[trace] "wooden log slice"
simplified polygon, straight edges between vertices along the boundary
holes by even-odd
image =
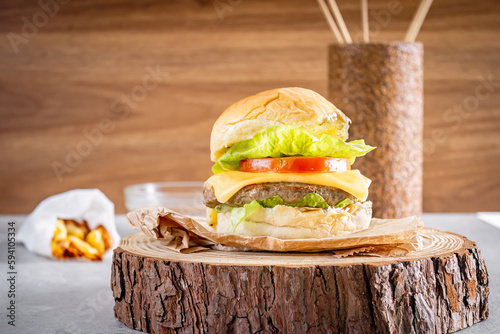
[[[405,257],[393,258],[363,256],[338,259],[330,253],[227,252],[211,250],[188,254],[181,254],[166,250],[161,240],[151,239],[142,234],[135,234],[123,239],[120,247],[114,251],[111,285],[115,301],[115,317],[129,327],[151,333],[392,333],[450,333],[464,328],[487,318],[489,313],[488,300],[489,291],[487,270],[483,259],[475,243],[459,235],[423,228],[422,233],[425,240],[424,248]]]

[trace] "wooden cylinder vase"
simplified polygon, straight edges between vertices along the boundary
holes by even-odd
[[[392,42],[388,43],[333,44],[329,48],[329,99],[353,121],[350,127],[350,139],[365,139],[366,143],[378,148],[366,156],[357,159],[353,167],[359,170],[372,180],[369,199],[373,202],[373,213],[375,217],[386,218],[400,218],[412,215],[422,215],[422,195],[423,159],[422,148],[423,126],[423,46],[419,43]]]

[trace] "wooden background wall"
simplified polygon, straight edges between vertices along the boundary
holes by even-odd
[[[333,38],[314,0],[274,1],[259,0],[175,1],[88,0],[64,1],[47,7],[50,12],[58,12],[52,17],[45,15],[36,0],[2,0],[0,4],[0,213],[28,213],[44,197],[70,189],[98,187],[115,202],[118,212],[124,212],[122,189],[126,185],[151,181],[186,180],[202,180],[210,176],[209,137],[213,122],[227,106],[239,99],[263,90],[283,86],[304,86],[327,95],[327,46]],[[470,212],[500,209],[500,1],[439,0],[434,3],[418,39],[425,44],[425,143],[424,212]],[[417,5],[417,0],[371,0],[372,38],[379,41],[402,38]],[[359,29],[358,1],[338,0],[352,34]],[[87,155],[78,160],[73,160],[59,179],[54,171],[54,164],[66,164],[67,152],[78,148]],[[105,119],[102,141],[86,147],[84,131],[95,133]],[[146,83],[150,90],[141,89],[149,68],[160,70],[157,88],[151,80]],[[136,94],[128,105],[113,103],[132,93]],[[403,8],[400,13],[387,14],[395,1]],[[35,31],[29,29],[30,24],[36,24]]]

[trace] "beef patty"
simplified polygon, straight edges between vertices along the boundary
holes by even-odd
[[[347,198],[357,203],[358,199],[352,195],[342,190],[333,187],[300,183],[262,183],[245,186],[229,199],[225,204],[236,206],[241,206],[249,203],[255,200],[262,200],[274,196],[280,196],[285,202],[292,203],[297,202],[310,193],[316,193],[322,197],[330,206],[334,206],[339,202]],[[208,207],[213,208],[221,204],[215,197],[214,190],[210,184],[206,184],[203,192],[204,204]]]

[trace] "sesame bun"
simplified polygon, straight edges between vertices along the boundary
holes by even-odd
[[[332,208],[325,209],[303,208],[298,208],[279,205],[273,208],[259,208],[258,211],[240,223],[234,232],[235,234],[253,236],[268,236],[280,239],[294,239],[323,238],[343,236],[358,231],[365,229],[370,225],[372,214],[372,203],[368,201],[361,203],[356,203],[342,209]],[[208,215],[208,222],[214,227],[218,233],[233,233],[233,226],[230,218],[231,214],[231,210],[227,210],[217,213],[217,222],[213,221],[210,215]]]
[[[211,158],[214,162],[230,147],[236,142],[251,138],[254,134],[263,130],[268,127],[278,125],[288,125],[300,128],[319,139],[323,133],[339,139],[346,140],[348,136],[349,120],[345,115],[330,102],[314,91],[302,88],[293,87],[268,90],[246,98],[231,105],[219,118],[213,126],[211,138]]]

